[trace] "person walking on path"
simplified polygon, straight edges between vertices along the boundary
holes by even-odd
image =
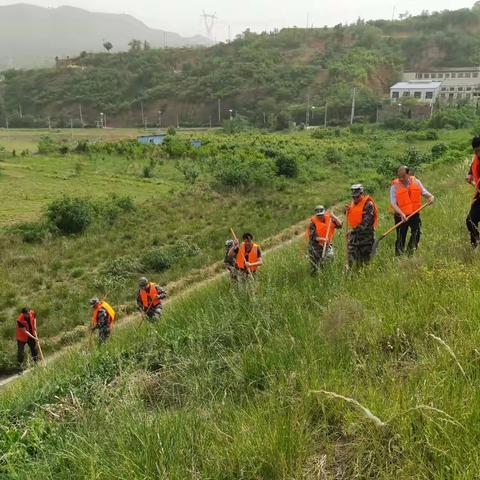
[[[378,224],[378,209],[373,199],[364,193],[364,188],[362,184],[354,184],[351,188],[352,202],[346,206],[346,211],[347,223],[350,230],[347,234],[348,250],[348,267],[350,268],[355,264],[364,264],[370,261],[373,251],[373,247],[375,239],[375,230]]]
[[[400,166],[397,171],[397,178],[393,180],[390,190],[390,204],[394,214],[394,224],[396,225],[400,222],[404,221],[396,230],[395,254],[399,256],[405,253],[405,248],[408,231],[410,228],[410,238],[407,247],[407,254],[412,254],[418,247],[421,235],[421,218],[419,212],[411,215],[422,206],[422,197],[426,198],[428,204],[433,203],[434,197],[423,185],[421,181],[411,174],[407,166]]]
[[[468,215],[466,219],[466,225],[470,235],[471,247],[476,248],[479,242],[480,237],[479,232],[478,225],[480,221],[480,197],[479,193],[480,185],[480,136],[475,136],[472,140],[472,148],[474,152],[469,172],[466,178],[466,181],[474,186],[475,191]]]
[[[253,278],[261,265],[263,265],[262,253],[259,245],[253,242],[253,235],[247,232],[242,235],[242,244],[235,240],[233,245],[228,254],[227,259],[235,258],[235,268],[237,279],[241,279],[244,280]]]
[[[93,331],[98,329],[99,335],[99,339],[100,343],[105,343],[108,338],[109,338],[115,318],[115,311],[105,300],[101,301],[95,297],[90,300],[90,305],[93,309],[91,333],[93,333]]]
[[[153,321],[160,317],[162,312],[162,300],[166,298],[166,291],[158,285],[149,281],[146,277],[142,277],[139,281],[139,288],[136,299],[139,310],[146,315],[149,320]]]
[[[309,240],[308,247],[308,256],[312,275],[316,274],[319,268],[325,260],[334,258],[334,252],[332,242],[336,228],[342,228],[342,221],[332,213],[327,211],[323,205],[320,205],[315,208],[315,215],[310,218],[310,222],[307,228],[306,235]]]
[[[37,335],[37,321],[35,311],[26,307],[21,310],[21,311],[17,319],[16,335],[17,345],[17,359],[19,368],[22,368],[24,360],[24,355],[25,347],[28,343],[33,361],[37,363],[39,359],[39,355],[37,343],[38,340]]]

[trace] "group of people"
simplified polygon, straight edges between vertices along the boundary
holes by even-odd
[[[394,228],[396,232],[395,253],[398,257],[405,253],[412,254],[418,247],[421,234],[421,222],[420,211],[422,207],[422,197],[426,199],[427,204],[433,203],[434,197],[423,185],[421,181],[410,173],[409,167],[403,165],[398,168],[396,177],[392,182],[389,196],[390,210],[393,215]],[[375,231],[378,224],[378,208],[372,197],[366,194],[361,184],[351,185],[351,203],[345,206],[347,249],[347,267],[351,268],[354,264],[363,264],[368,262],[374,253],[375,239]],[[315,208],[315,214],[310,220],[306,235],[309,241],[308,245],[309,259],[312,273],[316,273],[320,265],[334,256],[332,241],[336,230],[343,227],[342,221],[331,212],[326,211],[325,207],[321,205]],[[410,237],[407,244],[407,237],[410,229]]]
[[[36,364],[39,360],[39,352],[41,352],[37,330],[37,320],[35,310],[25,307],[21,311],[17,319],[16,335],[17,343],[17,360],[19,368],[23,367],[25,355],[25,348],[28,344],[32,358]],[[149,281],[145,276],[139,279],[139,286],[136,297],[136,302],[138,310],[150,321],[156,321],[161,315],[163,306],[162,302],[167,296],[165,289],[154,283]],[[89,304],[92,309],[92,318],[90,330],[90,339],[94,331],[98,331],[99,340],[100,344],[106,342],[110,335],[112,330],[116,315],[115,309],[105,300],[95,297],[90,300]]]
[[[398,168],[396,177],[390,186],[389,201],[394,225],[391,230],[396,230],[395,254],[399,256],[405,253],[412,254],[418,247],[421,235],[421,221],[420,212],[424,198],[427,204],[434,203],[434,197],[410,171],[407,166],[403,165]],[[378,208],[372,197],[364,192],[363,184],[353,184],[351,188],[351,202],[345,206],[345,222],[347,245],[347,268],[368,263],[375,251],[375,231],[378,224]],[[344,228],[344,222],[331,211],[319,204],[307,225],[306,234],[308,241],[308,255],[311,273],[316,274],[323,263],[334,258],[333,240],[336,230]],[[236,238],[227,241],[225,247],[224,264],[233,282],[243,281],[254,278],[258,270],[263,264],[262,251],[250,232],[243,233],[241,242]],[[466,222],[472,245],[475,249],[480,241],[480,234],[478,226],[480,222],[480,135],[472,139],[473,159],[466,180],[476,188]],[[24,307],[17,319],[18,364],[23,364],[25,347],[29,346],[33,360],[37,362],[39,358],[39,349],[36,314],[32,309]],[[162,314],[162,300],[166,298],[166,291],[143,276],[140,280],[136,300],[138,308],[152,322]],[[115,309],[104,300],[95,297],[89,302],[93,310],[91,332],[98,330],[100,342],[105,342],[110,335],[115,318]],[[410,237],[407,244],[407,237],[410,230]]]
[[[422,206],[422,197],[426,198],[427,205],[433,203],[434,197],[423,185],[421,181],[411,174],[408,166],[400,166],[390,188],[390,206],[396,230],[395,252],[397,256],[406,253],[410,254],[418,248],[421,234],[421,220],[419,211]],[[356,264],[365,264],[370,260],[374,252],[375,238],[375,230],[378,224],[378,208],[372,197],[364,192],[363,184],[353,184],[351,188],[351,203],[345,206],[347,249],[347,265],[349,269]],[[336,230],[344,228],[343,222],[332,211],[328,211],[322,204],[315,208],[315,213],[310,219],[305,235],[308,241],[308,257],[312,275],[317,273],[324,262],[334,258],[333,240]],[[256,271],[263,263],[260,247],[254,243],[252,234],[244,233],[242,243],[227,239],[224,263],[233,280],[253,278]],[[480,181],[480,160],[477,174]],[[477,206],[480,220],[480,201]],[[410,238],[407,244],[407,237],[410,229]]]

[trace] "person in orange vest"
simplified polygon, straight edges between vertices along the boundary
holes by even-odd
[[[327,211],[323,205],[320,205],[315,208],[315,215],[311,217],[306,233],[309,240],[308,248],[309,260],[312,275],[316,274],[321,263],[326,259],[332,259],[334,256],[332,241],[336,228],[342,228],[342,222],[334,214]],[[323,254],[325,248],[325,256]]]
[[[28,343],[33,361],[37,364],[39,357],[37,345],[37,321],[35,311],[26,307],[21,309],[21,311],[17,319],[16,335],[17,345],[17,359],[19,367],[22,367],[24,360],[24,353],[25,347]]]
[[[115,318],[115,311],[105,300],[101,301],[98,298],[94,297],[89,302],[93,310],[91,333],[98,328],[99,334],[99,339],[100,343],[105,343],[110,335],[113,325]]]
[[[253,242],[253,236],[251,233],[245,232],[242,237],[243,242],[239,244],[238,240],[235,241],[227,257],[228,259],[235,258],[235,267],[237,275],[237,280],[251,278],[255,275],[258,269],[263,263],[262,254],[260,246]]]
[[[166,298],[166,291],[162,288],[154,283],[148,281],[147,277],[142,277],[139,282],[139,289],[137,293],[137,305],[140,311],[146,315],[149,320],[156,320],[162,314],[162,300]]]
[[[405,251],[406,238],[408,233],[408,229],[410,229],[410,238],[407,247],[407,253],[410,254],[418,248],[421,234],[421,222],[420,213],[412,214],[422,206],[422,197],[426,198],[429,204],[433,203],[434,197],[431,193],[427,191],[419,179],[411,175],[408,166],[400,166],[397,171],[397,177],[392,183],[390,190],[390,201],[391,207],[394,213],[394,224],[404,221],[408,218],[408,220],[396,229],[396,235],[395,252],[397,256],[402,255]]]
[[[375,230],[378,224],[378,209],[373,199],[364,193],[364,188],[362,184],[354,184],[351,188],[352,202],[346,206],[346,215],[348,226],[350,230],[347,235],[348,247],[348,266],[352,267],[355,263],[362,264],[368,263],[372,255],[375,238]]]
[[[475,192],[466,221],[467,228],[470,234],[471,244],[473,248],[476,248],[479,242],[480,236],[478,226],[480,219],[480,197],[479,193],[480,185],[480,136],[475,136],[472,140],[471,144],[474,152],[472,161],[469,172],[466,178],[466,181],[475,187]]]

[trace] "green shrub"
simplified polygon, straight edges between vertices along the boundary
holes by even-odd
[[[154,176],[154,170],[152,166],[150,165],[146,165],[143,167],[142,174],[143,178],[153,178]]]
[[[190,152],[191,148],[190,144],[186,139],[180,138],[176,136],[172,136],[168,135],[165,139],[162,147],[171,158],[180,158],[186,155]]]
[[[334,147],[328,147],[326,150],[325,155],[325,159],[328,163],[335,164],[341,163],[342,157],[342,156],[341,152]]]
[[[155,272],[159,273],[169,269],[174,262],[174,255],[168,252],[161,248],[157,248],[149,251],[144,254],[141,259],[142,264],[146,270]]]
[[[61,199],[56,200],[47,207],[46,215],[49,222],[54,225],[59,232],[66,235],[82,233],[92,222],[94,217],[94,207],[90,201],[80,198],[74,198],[65,196]]]
[[[104,275],[115,277],[123,277],[140,272],[142,269],[142,264],[136,257],[129,255],[126,256],[118,257],[114,259],[107,264],[102,267],[101,272]]]
[[[228,159],[224,158],[220,159],[215,159],[212,170],[215,181],[219,185],[227,187],[239,187],[243,188],[250,187],[255,187],[267,185],[275,175],[275,165],[273,159],[260,159],[256,158],[252,159],[233,157]]]
[[[448,146],[447,145],[443,143],[438,143],[440,144],[436,144],[432,147],[431,152],[433,159],[436,159],[440,157],[448,150]]]
[[[297,160],[293,155],[281,154],[275,160],[277,175],[286,177],[290,178],[294,178],[298,176],[299,169]]]
[[[176,129],[173,127],[169,127],[167,131],[167,135],[170,136],[175,136],[176,134]]]
[[[18,225],[17,229],[20,233],[24,242],[29,243],[38,243],[43,241],[51,231],[47,222],[32,222]]]
[[[182,163],[177,163],[176,167],[183,175],[185,182],[191,185],[195,184],[197,179],[200,174],[200,172],[196,165],[192,162],[186,162]]]

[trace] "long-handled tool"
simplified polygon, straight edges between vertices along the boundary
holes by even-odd
[[[240,247],[239,241],[233,229],[234,228],[230,228],[230,231],[237,246],[238,245]],[[243,253],[242,254],[243,260],[245,267],[246,270],[248,274],[251,274],[251,270],[250,269],[247,265],[247,262],[245,257]],[[241,253],[241,248],[240,251]]]
[[[46,363],[45,360],[43,353],[38,336],[38,333],[36,339],[36,343],[40,356],[41,360],[44,366],[45,366]]]
[[[372,254],[373,256],[376,252],[379,244],[381,240],[382,240],[392,232],[394,231],[400,226],[405,223],[412,217],[431,204],[429,203],[425,203],[425,204],[416,210],[411,214],[403,220],[399,222],[387,230],[382,236],[375,240],[375,241],[372,248]]]
[[[324,240],[324,242],[322,254],[322,259],[324,259],[326,255],[327,247],[329,242],[329,238],[332,221],[332,217],[330,215],[329,220],[329,222],[327,228],[326,237]]]
[[[349,233],[348,212],[348,208],[347,206],[346,214],[346,218],[345,222],[346,226],[345,239],[345,260],[344,271],[347,272],[350,270],[349,259]]]

